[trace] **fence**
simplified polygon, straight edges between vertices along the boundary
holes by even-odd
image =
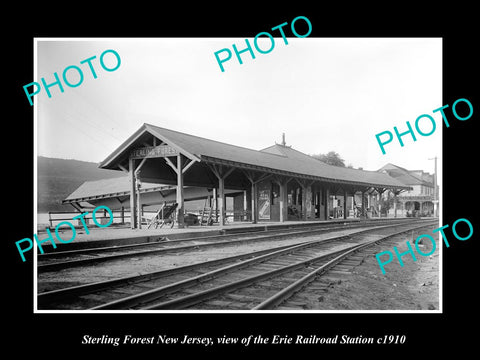
[[[81,213],[76,212],[62,211],[48,211],[48,225],[50,229],[54,229],[58,223],[64,221],[68,221],[75,225],[79,226],[79,227],[83,226],[81,218],[74,220],[72,219]],[[113,223],[120,224],[124,224],[130,221],[130,211],[121,210],[119,211],[112,211],[113,215]],[[105,224],[109,222],[111,218],[105,210],[101,216],[101,212],[97,212],[95,218],[97,222],[101,224]],[[88,214],[82,217],[88,226],[93,220],[93,215],[90,211]],[[41,216],[39,216],[38,222],[40,226],[41,220]]]
[[[48,220],[43,220],[41,214],[39,214],[38,224],[39,226],[46,225],[45,221],[48,221],[48,225],[50,229],[54,229],[61,221],[67,221],[74,223],[73,217],[80,215],[78,212],[60,211],[48,211]],[[226,211],[226,222],[236,222],[251,221],[251,212],[247,210],[248,211]],[[129,210],[112,210],[113,216],[113,224],[122,225],[129,224],[131,221],[131,215]],[[95,217],[96,221],[102,224],[108,223],[111,218],[105,210],[101,216],[99,211],[97,212]],[[142,210],[142,217],[149,218],[153,217],[156,214],[157,210]],[[203,210],[185,210],[185,214],[190,214],[195,215],[199,221]],[[90,212],[85,216],[83,218],[87,226],[93,222],[92,212]],[[218,222],[219,213],[218,209],[217,212],[213,211],[212,216],[215,222]],[[82,221],[79,217],[74,225],[78,227],[83,227]]]

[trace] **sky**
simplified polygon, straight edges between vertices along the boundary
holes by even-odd
[[[54,82],[54,71],[61,77],[64,69],[71,65],[81,67],[84,77],[83,82],[76,88],[65,86],[63,94],[57,86],[52,86],[50,99],[44,90],[34,97],[36,118],[36,155],[96,162],[101,162],[145,122],[151,124],[223,142],[259,150],[280,142],[285,132],[286,144],[309,155],[337,151],[348,165],[374,171],[389,162],[412,170],[420,169],[434,173],[433,157],[438,156],[438,170],[441,174],[441,114],[432,111],[442,106],[442,38],[288,38],[288,46],[281,37],[276,39],[273,51],[262,55],[253,47],[255,59],[247,52],[242,54],[243,65],[234,56],[223,64],[225,71],[221,71],[213,53],[222,49],[245,48],[245,38],[195,38],[61,39],[36,38],[35,81]],[[436,120],[436,131],[430,136],[416,135],[416,142],[408,135],[403,136],[404,147],[395,139],[384,148],[387,154],[383,155],[374,135],[384,131],[392,132],[395,125],[401,133],[407,130],[407,120],[415,129],[415,121],[421,114],[428,114]],[[99,60],[101,54],[108,49],[116,50],[122,60],[118,70],[109,72],[102,69]],[[93,78],[88,64],[79,62],[91,57],[98,78]],[[433,127],[424,117],[418,125],[426,134]],[[106,67],[113,67],[116,62],[112,54],[108,53],[104,56]],[[73,84],[79,80],[74,70],[69,70],[68,77]],[[258,43],[261,49],[270,48],[270,40],[266,38]]]

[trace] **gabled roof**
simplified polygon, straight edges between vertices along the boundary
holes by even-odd
[[[63,203],[93,200],[101,198],[106,198],[118,196],[128,196],[130,193],[130,181],[127,175],[122,177],[92,181],[86,181],[81,185],[65,199],[64,198]],[[172,186],[157,184],[142,182],[142,186],[140,190],[140,193],[154,191],[165,191],[170,190],[175,191],[175,186]]]
[[[86,181],[62,201],[63,204],[68,203],[73,203],[86,202],[94,200],[125,197],[130,195],[130,180],[128,176],[124,176],[122,177],[92,181]],[[142,194],[154,192],[160,192],[161,196],[164,197],[176,192],[176,186],[161,184],[141,182],[140,193]],[[185,200],[189,200],[206,197],[204,190],[211,193],[211,190],[196,188],[198,187],[185,187]],[[236,190],[226,189],[224,193],[229,194],[239,193]]]
[[[367,171],[329,165],[289,147],[278,144],[260,151],[224,143],[163,128],[146,123],[98,166],[103,168],[118,169],[118,163],[125,160],[131,150],[134,143],[145,133],[149,133],[169,145],[175,148],[190,159],[210,163],[218,162],[232,165],[239,168],[253,169],[292,176],[307,177],[321,181],[338,182],[355,185],[384,187],[388,188],[409,189],[404,184],[386,174],[375,171]]]
[[[278,155],[285,157],[287,157],[286,152],[284,149],[287,147],[285,146],[276,144],[261,150],[260,151]]]
[[[418,175],[413,172],[399,166],[389,163],[377,171],[385,171],[392,177],[400,181],[404,184],[413,186],[414,185],[422,185],[434,187],[431,182],[425,180],[422,176]]]

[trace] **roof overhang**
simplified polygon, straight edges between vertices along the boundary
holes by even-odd
[[[395,186],[375,183],[369,183],[354,181],[350,181],[338,179],[327,178],[304,174],[295,173],[277,169],[242,163],[216,158],[205,156],[201,156],[203,162],[234,167],[246,170],[259,171],[273,174],[283,176],[303,179],[328,183],[337,183],[351,186],[366,187],[398,189],[399,190],[413,190],[412,187],[400,184]]]
[[[119,170],[119,165],[127,159],[128,159],[132,150],[138,146],[145,134],[151,135],[162,142],[167,144],[192,161],[200,162],[201,161],[200,157],[185,150],[147,124],[143,124],[140,128],[125,141],[106,158],[99,165],[100,168]]]
[[[83,197],[73,198],[69,198],[62,200],[62,204],[75,203],[84,201],[97,200],[126,196],[130,196],[130,190],[126,190],[124,191],[114,192],[87,196]],[[142,194],[154,192],[159,192],[171,190],[173,191],[177,188],[174,186],[154,186],[156,187],[142,188],[138,191]]]
[[[264,161],[260,164],[240,162],[230,159],[223,159],[216,155],[211,156],[201,153],[195,154],[179,145],[163,133],[165,132],[169,135],[170,131],[162,131],[162,129],[148,124],[144,124],[103,161],[98,166],[102,168],[117,170],[126,170],[128,161],[133,150],[140,147],[151,146],[155,146],[157,138],[161,142],[168,145],[187,158],[194,162],[209,164],[223,165],[243,170],[263,172],[268,174],[284,176],[333,184],[339,184],[356,188],[369,188],[367,187],[401,190],[413,190],[410,186],[403,184],[387,174],[388,179],[384,179],[385,183],[377,180],[370,182],[365,179],[354,179],[353,174],[351,179],[345,176],[341,180],[335,176],[324,177],[316,175],[288,171],[288,170],[276,167],[268,167],[269,163]],[[192,137],[192,142],[203,140],[208,141],[210,146],[215,141]],[[254,150],[242,148],[237,148],[243,151],[254,152]],[[245,157],[236,157],[243,160]],[[262,153],[262,157],[268,154]],[[170,184],[166,180],[164,184]],[[275,156],[269,153],[268,156]],[[201,148],[197,148],[199,153]],[[167,179],[157,179],[160,181]],[[196,186],[193,182],[191,186]],[[184,134],[186,137],[191,135]]]

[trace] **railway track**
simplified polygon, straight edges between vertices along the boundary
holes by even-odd
[[[377,251],[373,249],[380,242],[387,242],[393,237],[402,233],[402,232],[395,234],[354,247],[343,252],[334,257],[330,260],[319,264],[311,270],[299,275],[295,281],[293,281],[279,291],[273,293],[251,309],[254,310],[272,310],[276,309],[285,310],[296,310],[303,309],[304,302],[299,300],[308,296],[318,298],[319,293],[327,291],[332,284],[330,280],[324,279],[324,275],[333,273],[342,275],[350,275],[352,270],[363,262],[365,257],[374,255]]]
[[[287,248],[292,245],[287,245],[269,249],[250,252],[244,254],[217,259],[169,269],[152,272],[145,274],[133,276],[123,277],[117,279],[97,282],[39,293],[37,298],[39,309],[53,308],[74,309],[85,309],[102,303],[107,299],[116,299],[135,292],[178,281],[187,278],[196,276],[201,273],[211,271],[221,267],[223,265],[256,257],[277,250]]]
[[[272,309],[287,298],[310,279],[328,270],[349,256],[362,250],[378,242],[399,234],[410,231],[418,226],[400,230],[386,229],[385,234],[379,236],[377,228],[374,240],[369,240],[373,235],[368,231],[354,236],[355,245],[350,245],[340,250],[331,249],[326,254],[316,247],[311,247],[306,251],[294,251],[295,256],[291,258],[283,257],[280,262],[276,261],[264,264],[256,269],[250,269],[241,279],[237,272],[233,278],[225,279],[216,285],[212,285],[187,289],[184,293],[177,293],[170,298],[165,298],[150,304],[141,304],[140,308],[146,310],[181,309],[222,310],[228,309],[239,310],[255,310]]]
[[[313,308],[318,309],[319,301],[337,281],[341,281],[346,276],[350,276],[356,267],[362,264],[366,257],[375,255],[379,251],[377,242],[374,244],[368,244],[364,247],[358,248],[340,255],[328,263],[313,270],[283,289],[264,300],[253,308],[253,310],[303,310]],[[382,245],[393,246],[395,242],[395,236],[386,239],[382,241]]]
[[[415,228],[426,226],[426,222],[418,222],[405,223],[360,230],[350,236],[334,236],[322,241],[308,241],[293,245],[288,245],[226,258],[148,274],[47,292],[38,296],[38,308],[67,308],[72,309],[91,308],[97,310],[122,309],[181,309],[190,308],[213,309],[248,309],[255,308],[274,295],[283,291],[298,280],[306,276],[319,267],[326,266],[344,253],[357,251],[366,244],[374,243],[367,240],[376,235],[378,241],[394,233],[409,231]],[[386,235],[379,235],[380,231]]]
[[[263,250],[251,251],[233,256],[224,257],[214,260],[199,262],[192,264],[135,276],[128,276],[112,280],[102,281],[50,291],[41,292],[38,296],[38,304],[39,308],[50,308],[54,307],[82,309],[99,303],[99,299],[116,299],[126,294],[133,293],[190,278],[212,271],[224,265],[230,265],[238,261],[254,258],[258,256],[289,248],[293,246],[305,243],[296,241],[292,244],[277,246],[270,246]],[[347,236],[341,236],[331,235],[323,239],[322,243],[326,244],[333,241],[339,241],[347,238]],[[357,231],[365,231],[361,229]]]
[[[331,226],[315,226],[299,229],[292,229],[272,230],[260,232],[251,232],[220,235],[206,236],[193,238],[173,240],[168,240],[164,238],[160,241],[129,245],[102,247],[101,248],[95,247],[77,250],[65,251],[56,251],[37,255],[37,271],[39,274],[68,268],[85,266],[127,258],[158,255],[175,252],[182,252],[196,250],[200,251],[209,248],[216,247],[233,246],[253,242],[268,241],[273,239],[279,240],[296,236],[298,237],[329,232],[340,229],[352,229],[366,226],[366,223],[348,223],[344,224]],[[385,221],[374,221],[375,226],[391,225],[391,222]],[[395,224],[400,224],[404,221],[399,221]]]

